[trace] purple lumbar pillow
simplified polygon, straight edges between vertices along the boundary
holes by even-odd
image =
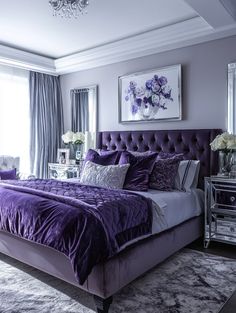
[[[150,188],[165,191],[170,191],[174,189],[175,180],[180,162],[183,158],[183,157],[184,156],[180,155],[179,156],[163,159],[157,159],[154,165],[153,171],[152,172],[150,176],[149,186]]]
[[[97,164],[105,166],[108,165],[114,165],[118,163],[119,159],[119,155],[118,151],[104,151],[104,152],[99,154],[99,153],[92,149],[89,149],[86,156],[85,160],[85,164],[88,161],[90,161]]]
[[[0,170],[0,179],[3,180],[15,180],[16,178],[16,168],[9,170]]]
[[[123,151],[120,157],[119,164],[130,164],[130,166],[127,173],[124,185],[124,189],[139,191],[148,191],[149,175],[151,174],[157,155],[156,153],[152,153],[148,155],[145,155],[135,156],[131,153],[127,151]]]

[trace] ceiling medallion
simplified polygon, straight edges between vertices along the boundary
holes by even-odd
[[[85,10],[86,8],[89,4],[89,0],[50,0],[49,3],[53,9],[53,15],[55,16],[59,16],[67,18],[75,17],[76,18],[81,14],[87,13]]]

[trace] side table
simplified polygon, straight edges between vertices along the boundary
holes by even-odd
[[[228,178],[226,177],[212,176],[205,178],[205,218],[204,241],[204,247],[207,248],[211,241],[223,242],[236,245],[236,179]]]
[[[73,178],[77,178],[79,179],[81,172],[83,162],[81,160],[80,163],[71,165],[69,164],[49,163],[48,166],[49,174],[49,178],[54,179],[59,179],[61,180]]]

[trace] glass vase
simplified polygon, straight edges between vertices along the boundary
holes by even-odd
[[[70,160],[75,160],[75,158],[77,147],[76,148],[77,145],[70,143],[69,147],[70,151]]]
[[[83,149],[83,144],[77,144],[76,146],[75,155],[76,163],[80,163],[78,162],[82,159]]]
[[[82,157],[82,153],[83,145],[81,144],[72,144],[72,142],[69,146],[70,152],[70,159],[73,160],[80,160]]]
[[[233,164],[233,152],[230,150],[220,150],[219,153],[219,173],[217,173],[221,176],[229,176],[230,171]]]

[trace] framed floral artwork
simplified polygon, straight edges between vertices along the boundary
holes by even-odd
[[[152,121],[173,120],[181,120],[182,116],[181,89],[181,65],[175,65],[157,69],[141,72],[119,77],[119,123],[134,122]]]

